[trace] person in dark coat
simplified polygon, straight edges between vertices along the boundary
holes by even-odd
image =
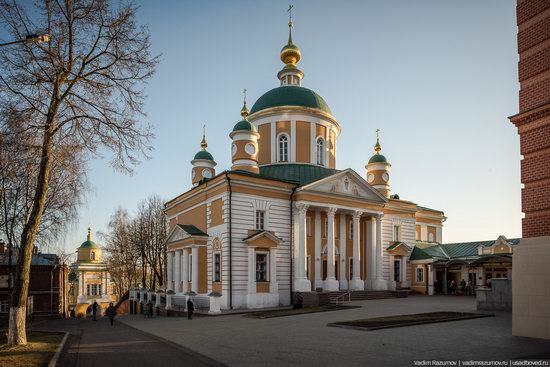
[[[92,321],[97,321],[96,318],[97,311],[99,306],[97,302],[95,300],[94,303],[92,305]]]
[[[110,323],[112,327],[113,325],[114,317],[115,317],[117,313],[115,308],[112,302],[109,305],[109,306],[106,311],[107,317],[108,315],[110,319]]]
[[[300,292],[296,292],[296,300],[294,304],[293,309],[299,309],[303,308],[303,296]]]
[[[189,297],[187,301],[187,307],[188,319],[192,319],[192,315],[195,309],[194,304],[191,297]]]
[[[463,278],[460,284],[461,286],[461,292],[464,293],[466,292],[466,282]]]

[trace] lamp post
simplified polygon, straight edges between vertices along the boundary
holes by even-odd
[[[27,34],[24,39],[14,41],[0,44],[0,47],[14,44],[23,43],[41,43],[48,42],[51,40],[51,36],[48,34],[38,35],[40,34]]]

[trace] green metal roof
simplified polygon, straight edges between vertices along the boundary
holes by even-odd
[[[90,240],[86,240],[88,241],[83,242],[79,248],[95,248],[99,249],[100,247],[99,245],[94,242]]]
[[[338,170],[315,165],[301,164],[273,164],[273,165],[260,166],[260,176],[270,178],[295,182],[302,186],[335,174],[339,172]]]
[[[233,129],[234,133],[236,131],[248,131],[257,132],[257,130],[256,126],[247,120],[245,119],[243,119],[236,124]]]
[[[214,160],[212,154],[205,150],[202,150],[198,152],[194,157],[195,161],[197,159],[212,160],[212,161]]]
[[[329,107],[322,97],[312,90],[298,86],[282,86],[273,89],[267,92],[259,98],[253,106],[250,112],[252,114],[259,111],[273,107],[288,106],[296,106],[307,107],[317,109],[327,113],[332,114]]]
[[[387,161],[387,160],[385,156],[380,154],[375,154],[369,159],[368,163],[386,163]]]
[[[193,225],[188,225],[178,224],[178,226],[190,235],[195,236],[208,236],[208,234],[207,234]]]
[[[479,246],[490,247],[497,241],[493,240],[488,241],[480,241],[456,243],[427,245],[419,241],[412,251],[410,259],[413,260],[421,260],[428,259],[441,260],[439,259],[449,260],[468,257],[478,257],[478,250]],[[520,240],[518,237],[513,239],[507,239],[507,241],[510,245],[514,246],[519,244]]]

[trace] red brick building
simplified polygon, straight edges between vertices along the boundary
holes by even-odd
[[[537,237],[550,235],[550,0],[518,0],[517,9],[519,67],[520,90],[519,95],[519,113],[509,118],[517,126],[520,137],[520,151],[523,156],[521,163],[521,181],[524,185],[522,192],[522,210],[525,214],[522,225],[523,237]]]
[[[68,303],[67,296],[67,289],[68,270],[67,266],[60,263],[60,258],[54,254],[44,254],[36,252],[32,255],[31,269],[30,272],[29,297],[32,297],[32,311],[34,316],[47,316],[62,317],[67,315],[67,307]],[[8,316],[10,300],[9,295],[11,287],[9,287],[8,278],[9,261],[8,254],[3,244],[0,242],[0,318]],[[12,257],[12,284],[17,259],[14,254]]]

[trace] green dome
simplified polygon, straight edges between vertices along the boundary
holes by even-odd
[[[243,119],[234,126],[233,131],[233,132],[240,131],[246,131],[257,132],[257,130],[256,126],[245,119]]]
[[[201,150],[194,156],[194,160],[201,159],[205,160],[209,160],[213,161],[214,160],[212,154],[205,150]]]
[[[372,156],[368,162],[369,164],[372,163],[387,163],[387,160],[384,155],[378,154],[376,154]]]
[[[283,106],[298,106],[316,109],[329,114],[332,114],[330,108],[321,96],[309,89],[298,86],[282,86],[273,89],[267,92],[260,97],[253,106],[250,112],[251,114],[269,108]]]
[[[99,245],[94,242],[90,240],[87,240],[81,244],[80,248],[94,248],[99,249],[100,247]]]

